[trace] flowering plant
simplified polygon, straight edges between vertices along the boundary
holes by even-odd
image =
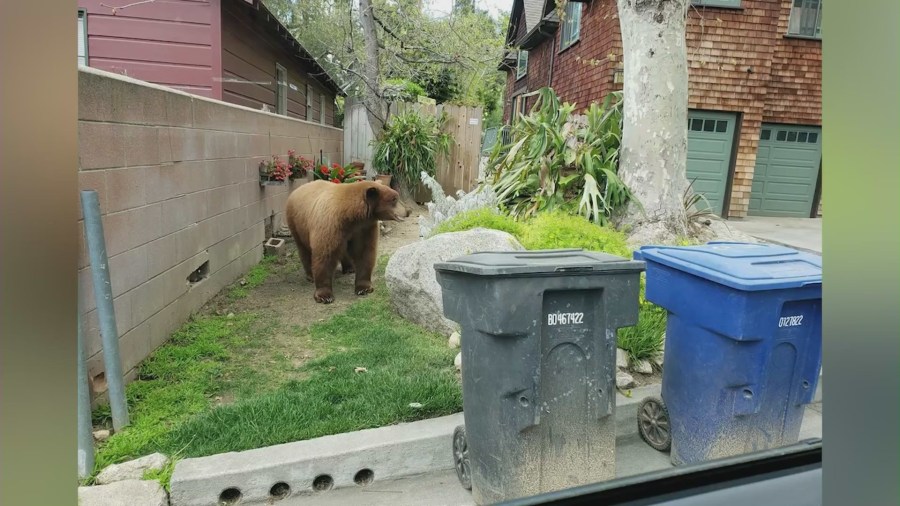
[[[291,179],[295,179],[304,177],[309,173],[314,171],[314,162],[302,156],[296,156],[296,152],[293,150],[288,150],[288,164],[292,171]]]
[[[314,178],[317,179],[327,180],[337,184],[355,182],[364,178],[358,171],[356,165],[352,164],[346,166],[342,166],[334,162],[330,167],[323,164],[317,167],[314,172]]]
[[[280,159],[277,155],[273,155],[271,161],[264,161],[260,162],[259,168],[261,179],[264,181],[270,181],[283,182],[290,178],[292,174],[291,166],[286,162]]]

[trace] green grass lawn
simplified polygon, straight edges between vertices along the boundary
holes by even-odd
[[[256,355],[272,356],[269,337],[279,329],[279,322],[252,313],[229,316],[204,315],[188,322],[140,366],[139,378],[126,387],[132,425],[114,435],[97,450],[95,473],[108,465],[158,451],[180,459],[248,449],[450,414],[462,410],[461,391],[452,362],[457,351],[449,348],[444,337],[428,332],[396,315],[391,308],[383,276],[387,258],[380,259],[376,275],[377,292],[350,305],[346,311],[306,329],[294,329],[316,353],[316,358],[294,368],[289,360],[270,359],[260,365],[247,358]],[[271,265],[264,262],[247,275],[247,284],[228,292],[229,299],[263,282]],[[108,406],[95,411],[95,423],[108,422]],[[171,468],[155,476],[166,484]],[[220,404],[221,396],[232,395],[235,402]],[[422,407],[412,408],[410,403],[419,403]]]

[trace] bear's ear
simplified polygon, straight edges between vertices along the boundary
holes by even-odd
[[[379,196],[379,192],[377,188],[373,187],[371,187],[366,190],[366,199],[369,200],[377,200]]]

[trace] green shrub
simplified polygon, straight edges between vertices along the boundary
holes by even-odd
[[[525,248],[530,250],[547,249],[578,248],[591,251],[598,251],[629,258],[631,258],[631,252],[626,243],[625,235],[611,228],[599,226],[580,216],[570,215],[559,211],[549,213],[541,213],[527,223],[520,240]]]
[[[415,110],[408,111],[392,116],[385,125],[383,130],[370,142],[374,148],[372,165],[381,174],[390,174],[409,191],[415,190],[421,180],[422,171],[434,177],[439,157],[449,154],[452,137],[442,130],[448,119],[448,113],[444,112],[438,117],[420,114]]]
[[[431,234],[432,236],[443,233],[464,231],[476,228],[484,228],[498,230],[509,233],[517,238],[521,236],[523,230],[523,226],[511,217],[486,208],[463,212],[454,216],[438,225]]]

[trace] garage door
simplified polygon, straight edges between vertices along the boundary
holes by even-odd
[[[811,127],[763,124],[753,179],[748,215],[761,216],[810,217],[818,178],[821,156],[821,127]]]
[[[693,181],[693,192],[704,195],[714,213],[721,217],[730,166],[736,122],[736,115],[732,113],[690,111],[688,118],[688,134],[687,177],[689,182]]]

